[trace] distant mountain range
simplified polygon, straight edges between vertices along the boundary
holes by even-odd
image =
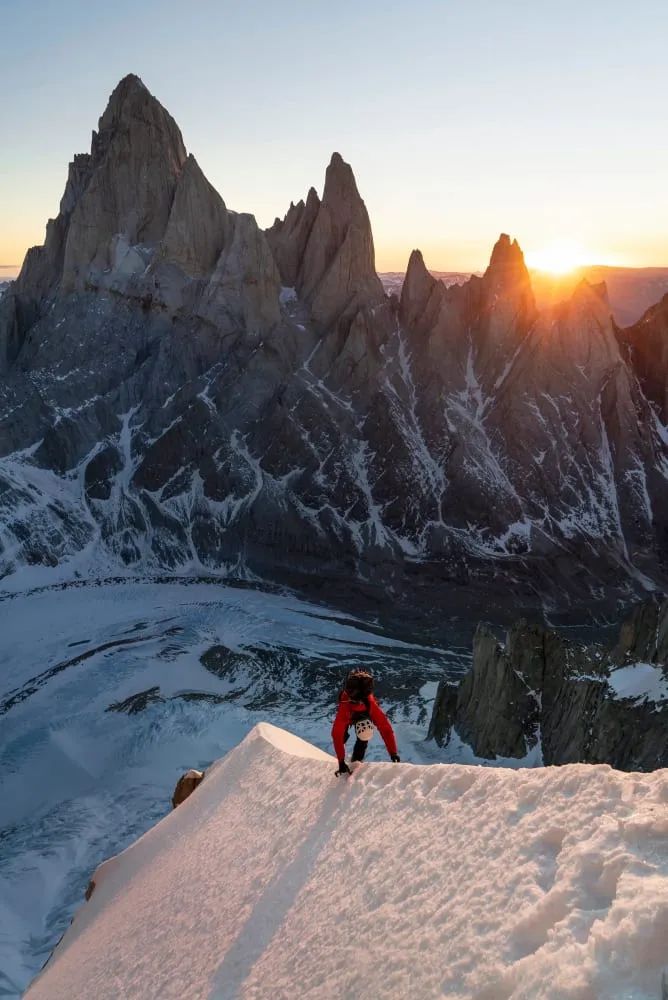
[[[472,275],[480,276],[481,272],[438,271],[429,269],[429,273],[435,278],[441,281],[447,286],[454,284],[461,285],[468,281]],[[387,293],[396,295],[400,297],[403,284],[405,277],[405,272],[382,272],[378,274]]]
[[[513,603],[596,601],[666,584],[668,577],[668,296],[630,327],[614,322],[606,286],[582,280],[554,307],[541,309],[518,242],[501,234],[483,275],[447,274],[449,285],[430,274],[418,250],[411,255],[400,295],[388,296],[375,269],[371,225],[350,166],[335,152],[327,169],[321,197],[313,189],[264,232],[251,215],[231,211],[184,147],[177,124],[137,77],[128,76],[115,88],[87,153],[74,156],[57,218],[49,221],[44,245],[29,250],[20,275],[0,301],[0,574],[9,586],[90,574],[165,572],[227,573],[301,582],[310,588],[328,579],[438,608],[448,587],[493,588]]]
[[[593,265],[579,268],[565,275],[552,275],[544,271],[529,269],[537,307],[542,310],[570,297],[579,283],[584,280],[591,284],[605,282],[609,301],[614,319],[621,326],[627,326],[636,322],[646,310],[668,292],[668,267],[633,268]],[[430,274],[447,285],[464,283],[473,274],[479,276],[480,272],[435,271],[430,269]],[[400,295],[405,275],[401,272],[387,272],[378,274],[387,293]]]

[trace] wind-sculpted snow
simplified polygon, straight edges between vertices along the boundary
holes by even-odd
[[[44,962],[79,903],[92,870],[110,854],[120,851],[166,812],[176,780],[188,765],[203,767],[235,745],[257,721],[268,716],[326,749],[339,686],[348,668],[361,664],[375,671],[380,698],[392,718],[406,759],[427,760],[431,751],[424,740],[430,706],[444,669],[456,678],[470,660],[464,629],[452,627],[448,650],[401,640],[380,626],[278,593],[211,583],[156,583],[135,581],[53,588],[0,600],[0,922],[0,996],[18,996]],[[378,744],[370,747],[370,759],[386,758]]]
[[[95,888],[46,967],[27,992],[29,1000],[77,997],[172,996],[235,998],[357,996],[561,1000],[657,998],[660,994],[668,926],[668,775],[623,775],[608,768],[577,765],[544,770],[492,770],[456,765],[365,764],[350,780],[334,778],[335,759],[287,732],[261,723],[226,757],[209,769],[193,796],[123,853],[102,865],[94,875]]]

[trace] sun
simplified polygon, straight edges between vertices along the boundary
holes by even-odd
[[[535,251],[529,251],[526,256],[528,265],[533,269],[548,272],[555,275],[565,275],[579,268],[592,263],[593,255],[587,252],[583,246],[571,240],[562,239],[554,241]]]

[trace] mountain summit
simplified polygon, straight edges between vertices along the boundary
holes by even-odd
[[[266,233],[279,265],[283,279],[294,286],[301,297],[311,305],[313,319],[325,329],[343,318],[350,320],[359,309],[380,305],[385,298],[381,282],[375,271],[373,239],[367,210],[358,190],[351,167],[335,151],[327,168],[322,202],[311,188],[306,201],[291,207],[283,221],[277,220]]]
[[[136,76],[128,76],[115,88],[87,152],[73,157],[58,216],[48,223],[44,245],[28,251],[20,276],[0,299],[0,575],[8,581],[37,581],[130,571],[253,574],[303,585],[314,575],[433,608],[454,585],[481,596],[502,575],[510,602],[606,600],[668,584],[668,432],[666,408],[668,317],[660,304],[628,331],[615,327],[603,289],[584,284],[565,302],[539,313],[518,241],[501,234],[484,275],[449,288],[429,274],[420,251],[412,252],[400,301],[386,297],[376,272],[370,220],[350,165],[333,153],[320,197],[313,189],[264,232],[251,214],[234,212],[207,180],[170,115]]]

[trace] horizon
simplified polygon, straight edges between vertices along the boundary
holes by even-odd
[[[668,152],[654,142],[668,76],[661,49],[668,13],[657,0],[647,0],[631,12],[623,2],[581,4],[568,0],[557,11],[501,10],[488,0],[474,0],[465,10],[423,0],[406,20],[403,4],[370,2],[362,11],[345,2],[336,12],[315,10],[300,0],[279,14],[266,2],[252,12],[225,5],[190,11],[184,28],[182,9],[172,0],[161,3],[159,23],[150,4],[138,10],[126,0],[91,19],[82,0],[67,0],[55,11],[43,0],[29,8],[11,7],[3,16],[4,92],[12,96],[0,106],[0,130],[11,139],[0,177],[0,255],[2,276],[20,265],[28,246],[43,244],[46,220],[55,216],[72,155],[89,150],[90,136],[118,79],[134,71],[174,118],[207,177],[232,209],[252,212],[264,228],[314,186],[320,192],[331,149],[339,149],[353,169],[372,222],[378,272],[405,270],[411,249],[419,246],[431,271],[482,271],[500,231],[515,235],[531,267],[558,272],[579,265],[647,267],[668,265],[668,211],[664,191]],[[223,67],[216,60],[221,38],[228,40]],[[35,39],[35,19],[44,29]],[[106,38],[101,59],[99,37]]]
[[[558,282],[562,280],[567,281],[571,277],[576,278],[579,272],[593,270],[628,271],[632,272],[653,271],[668,272],[668,263],[664,264],[643,265],[633,266],[598,263],[594,262],[584,264],[577,264],[565,271],[557,271],[547,268],[536,267],[527,262],[527,270],[531,276],[541,276]],[[481,276],[486,270],[486,266],[473,270],[454,267],[450,268],[427,267],[428,272],[436,277],[446,274],[469,276]],[[0,283],[14,280],[18,277],[22,265],[0,265]],[[385,270],[376,269],[379,276],[398,274],[405,275],[407,266],[400,268],[389,268]]]

